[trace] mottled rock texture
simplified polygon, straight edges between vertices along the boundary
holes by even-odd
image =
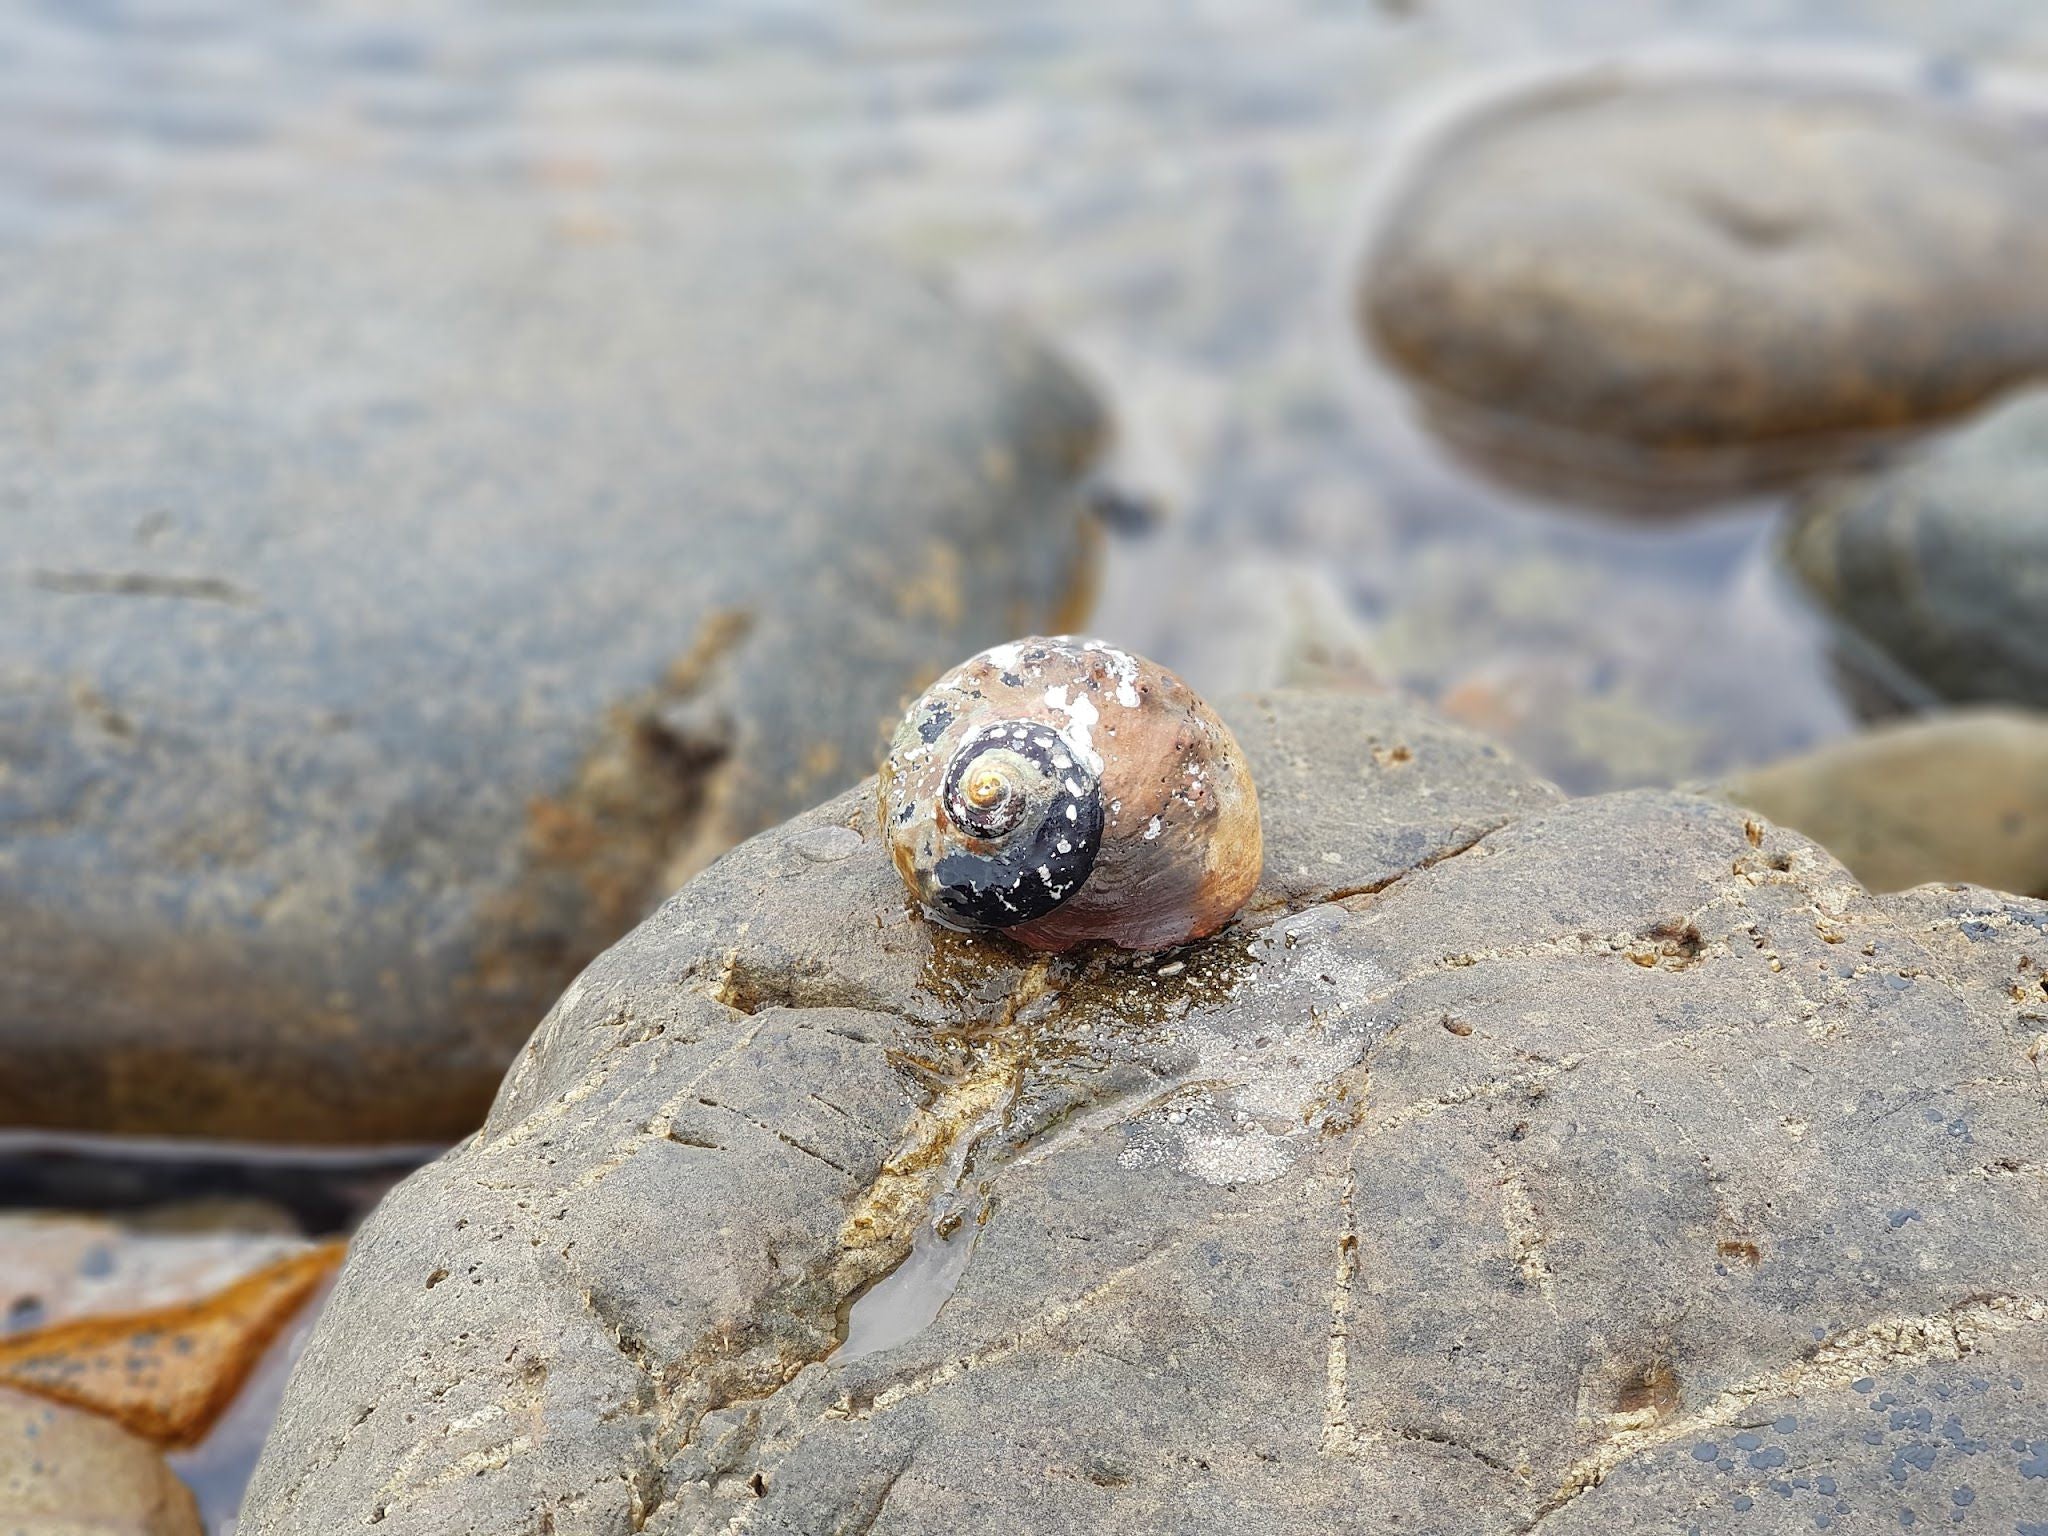
[[[853,791],[735,851],[587,969],[539,1028],[480,1134],[399,1188],[361,1234],[265,1450],[242,1527],[256,1536],[489,1532],[1140,1533],[1794,1531],[1845,1502],[1873,1529],[1946,1518],[1965,1488],[1981,1529],[2010,1531],[2048,1491],[2047,1108],[2032,1043],[2048,1026],[2048,906],[1960,888],[1873,899],[1819,848],[1712,801],[1661,791],[1561,802],[1476,740],[1387,701],[1220,700],[1260,775],[1278,877],[1238,926],[1169,957],[1039,960],[917,920],[873,836],[870,791]],[[910,1329],[869,1327],[884,1301]]]
[[[7,1536],[201,1536],[202,1527],[192,1498],[153,1448],[114,1424],[86,1412],[0,1388],[0,1532]]]
[[[1929,715],[1883,726],[1732,778],[1724,787],[1726,797],[1820,841],[1871,890],[1898,890],[1928,882],[1965,882],[2048,899],[2048,716],[2018,710],[1970,709]]]
[[[1076,484],[1100,430],[1090,397],[1024,337],[969,318],[920,283],[807,227],[724,228],[714,219],[558,225],[509,203],[456,199],[230,225],[177,222],[7,252],[0,264],[0,1038],[0,1123],[322,1141],[440,1138],[472,1130],[517,1043],[567,980],[691,867],[865,773],[900,702],[968,650],[1066,617],[1089,541]]]
[[[1601,499],[1650,500],[1739,489],[1855,454],[1880,435],[1952,416],[2048,366],[2048,296],[2034,277],[2048,262],[2048,157],[2038,132],[1979,104],[1851,80],[1732,69],[1689,72],[1616,65],[1553,78],[1468,111],[1427,142],[1391,195],[1360,286],[1360,318],[1381,352],[1416,389],[1433,420],[1454,442],[1506,474]]]
[[[2002,406],[1896,469],[1828,484],[1806,498],[1785,542],[1786,561],[1836,625],[1840,666],[1859,695],[1878,709],[1952,701],[2013,703],[2048,709],[2048,392],[2032,392]]]

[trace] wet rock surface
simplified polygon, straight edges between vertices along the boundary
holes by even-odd
[[[1871,890],[1899,890],[1923,883],[1970,883],[2037,897],[2048,897],[2048,717],[2021,711],[1985,709],[1948,712],[1887,726],[1739,776],[1724,786],[1727,797],[1821,842]]]
[[[2048,162],[2037,129],[1962,95],[1822,75],[1617,65],[1563,75],[1478,107],[1446,127],[1418,157],[1389,201],[1360,289],[1361,322],[1449,440],[1491,468],[1542,488],[1621,503],[1725,494],[1856,455],[1882,435],[1954,416],[2048,367],[2048,303],[2031,277],[2048,256]]]
[[[156,220],[137,232],[20,243],[3,258],[0,483],[9,529],[0,578],[0,1048],[24,1068],[0,1077],[0,1123],[308,1141],[433,1140],[470,1130],[530,1020],[580,967],[695,865],[860,775],[901,701],[966,650],[1064,617],[1090,542],[1076,490],[1100,429],[1091,399],[1065,370],[1009,328],[974,320],[892,266],[793,224],[549,216],[527,201],[480,196],[382,201],[367,210]]]
[[[1839,662],[1860,696],[1874,709],[1939,702],[2004,702],[2048,709],[2048,393],[2034,392],[2009,402],[1895,469],[1822,487],[1807,498],[1785,544],[1787,564],[1837,626]]]
[[[911,915],[857,790],[744,845],[596,961],[562,996],[507,1079],[483,1132],[400,1187],[360,1234],[260,1464],[242,1528],[266,1536],[376,1524],[394,1536],[472,1530],[801,1532],[1515,1530],[1788,1530],[1855,1516],[2025,1529],[2047,1487],[2047,1120],[2035,1047],[2048,1027],[2048,907],[1965,887],[1873,898],[1818,847],[1719,803],[1665,791],[1557,802],[1442,725],[1277,695],[1222,707],[1259,771],[1271,845],[1336,853],[1330,882],[1288,884],[1218,938],[1166,957],[1046,960],[935,930]],[[1414,775],[1413,815],[1344,820],[1294,763]]]
[[[1268,811],[1264,819],[1265,869],[1253,908],[1297,905],[1384,887],[1413,869],[1468,847],[1508,819],[1552,806],[1560,795],[1490,741],[1397,698],[1368,698],[1331,690],[1279,690],[1243,702],[1234,714],[1253,722],[1261,746],[1254,770],[1262,801],[1277,796],[1286,814]]]

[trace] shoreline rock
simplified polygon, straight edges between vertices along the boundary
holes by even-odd
[[[870,791],[854,790],[729,854],[582,974],[533,1036],[480,1134],[401,1186],[365,1227],[294,1378],[244,1511],[251,1536],[298,1536],[372,1520],[393,1536],[551,1525],[557,1532],[872,1531],[1342,1531],[1401,1522],[1458,1536],[1526,1527],[1661,1532],[1681,1514],[1719,1531],[1791,1476],[1803,1520],[1821,1468],[1856,1510],[1944,1512],[1965,1473],[1983,1519],[2016,1519],[2036,1487],[2025,1433],[2048,1405],[2048,1221],[2037,1189],[2048,1136],[2026,1040],[2047,1029],[2048,906],[1963,888],[1873,898],[1818,847],[1709,800],[1657,791],[1562,802],[1531,779],[1483,787],[1481,743],[1396,701],[1269,696],[1256,707],[1219,702],[1260,776],[1271,845],[1335,854],[1328,882],[1292,884],[1217,938],[1150,960],[1043,960],[921,923],[869,838]],[[963,1241],[920,1325],[842,1355],[851,1312],[912,1254]],[[1313,788],[1350,766],[1398,811],[1346,821]],[[1935,1393],[1979,1455],[1914,1427]]]
[[[1883,727],[1729,778],[1720,791],[1726,798],[1800,831],[1826,847],[1872,891],[1900,890],[1926,883],[1966,883],[2048,899],[2048,717],[2015,710],[1975,709],[1925,716]]]
[[[589,959],[694,867],[859,775],[902,701],[961,653],[1065,617],[1093,551],[1080,485],[1103,428],[1088,391],[1025,336],[966,315],[890,264],[796,224],[723,226],[682,215],[621,227],[556,226],[514,197],[416,200],[260,224],[182,221],[8,254],[0,492],[14,508],[0,591],[0,1046],[27,1066],[0,1082],[0,1121],[20,1126],[309,1142],[425,1142],[468,1132],[532,1018]]]
[[[1724,498],[1866,457],[1900,433],[1959,416],[2004,389],[2048,371],[2048,307],[2030,276],[2048,262],[2048,159],[2028,125],[1982,104],[1829,76],[1617,64],[1559,75],[1476,106],[1429,141],[1389,200],[1358,287],[1359,323],[1453,448],[1506,480],[1552,494],[1640,511]]]
[[[2012,399],[1889,470],[1821,485],[1803,497],[1781,543],[1784,561],[1834,627],[1838,669],[1870,713],[1925,708],[1944,702],[2006,704],[2048,709],[2048,484],[2048,391],[2033,391]]]

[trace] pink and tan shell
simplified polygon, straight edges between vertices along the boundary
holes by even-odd
[[[880,818],[898,870],[933,920],[961,929],[996,928],[1033,949],[1053,952],[1096,941],[1139,951],[1165,948],[1213,933],[1236,913],[1259,883],[1262,847],[1257,796],[1241,748],[1213,710],[1173,673],[1098,639],[1031,637],[991,648],[947,673],[913,703],[896,733],[880,776]]]

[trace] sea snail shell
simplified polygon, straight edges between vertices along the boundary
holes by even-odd
[[[1260,877],[1262,850],[1257,797],[1240,747],[1209,706],[1173,673],[1096,639],[1034,637],[991,648],[945,674],[913,703],[897,731],[880,775],[880,816],[898,871],[933,919],[956,929],[999,929],[1031,948],[1053,952],[1091,941],[1144,950],[1164,948],[1217,931],[1250,896]]]

